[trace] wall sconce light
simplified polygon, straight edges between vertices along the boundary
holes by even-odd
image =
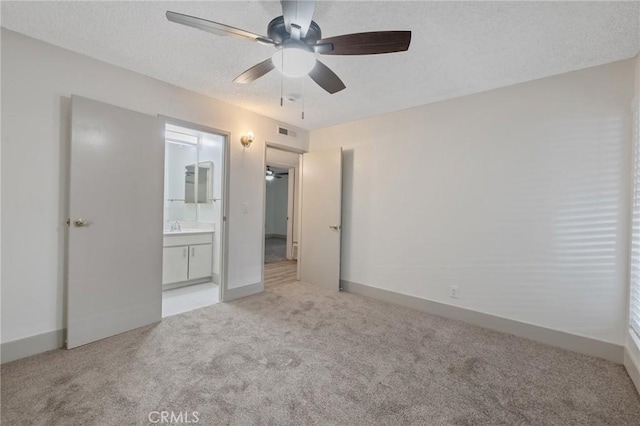
[[[254,134],[251,132],[250,132],[245,135],[241,137],[241,142],[243,146],[247,148],[250,146],[254,139]]]

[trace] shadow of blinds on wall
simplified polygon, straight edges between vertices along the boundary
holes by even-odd
[[[630,277],[630,297],[629,318],[630,326],[640,338],[640,102],[634,102],[634,106],[633,155],[634,166],[633,189],[633,201],[631,237],[631,254]]]

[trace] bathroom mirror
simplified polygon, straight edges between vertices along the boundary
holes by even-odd
[[[196,172],[196,165],[192,164],[185,166],[185,203],[209,203],[213,201],[213,162],[200,162]]]
[[[194,164],[198,161],[197,152],[197,146],[188,144],[167,142],[165,150],[165,168],[164,191],[165,195],[164,212],[165,221],[197,221],[197,211],[196,207],[200,204],[185,204],[185,167]]]

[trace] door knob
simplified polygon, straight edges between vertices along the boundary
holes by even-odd
[[[80,218],[74,220],[74,226],[79,227],[89,226],[90,222],[84,219]]]
[[[338,225],[331,225],[328,227],[335,230],[339,230],[340,228],[340,226]]]

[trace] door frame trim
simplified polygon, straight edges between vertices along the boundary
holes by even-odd
[[[224,170],[222,174],[224,181],[222,187],[222,209],[223,217],[227,219],[217,228],[222,232],[221,239],[220,277],[219,296],[219,302],[226,301],[225,295],[228,291],[228,265],[229,225],[229,205],[228,200],[230,189],[230,148],[231,132],[196,123],[158,114],[158,117],[162,119],[166,123],[172,124],[207,133],[210,133],[224,137],[223,166]]]
[[[279,150],[292,153],[299,154],[303,154],[308,152],[308,150],[306,150],[289,146],[277,143],[266,141],[265,144],[265,160],[266,158],[266,148],[268,147]]]

